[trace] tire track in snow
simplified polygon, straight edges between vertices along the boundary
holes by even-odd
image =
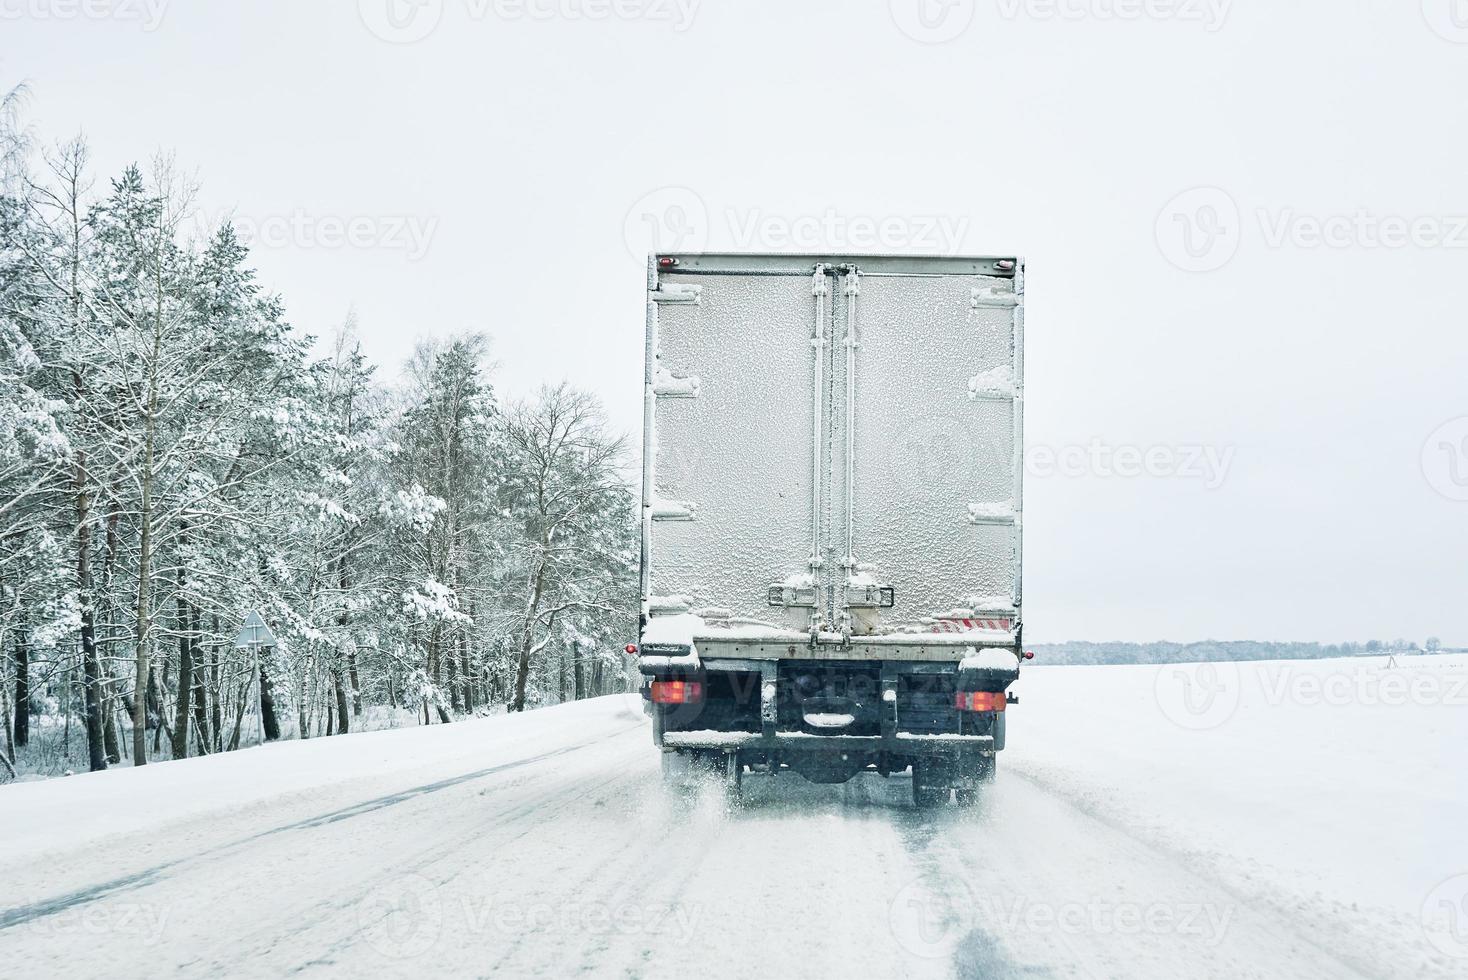
[[[894,899],[894,917],[901,912],[897,905],[904,901],[916,914],[918,935],[909,939],[909,943],[948,958],[957,977],[1044,977],[1052,975],[1041,966],[1019,963],[1008,954],[1000,937],[973,922],[970,909],[973,897],[966,877],[954,874],[952,857],[943,839],[951,832],[958,815],[943,809],[922,810],[914,808],[894,814],[894,823],[918,879],[898,892]]]
[[[577,794],[594,791],[619,780],[615,774],[596,783],[576,779],[572,785],[557,784],[529,800],[522,800],[506,810],[481,815],[490,827],[486,833],[480,823],[434,842],[389,866],[377,868],[353,881],[336,884],[332,901],[315,904],[292,917],[291,937],[306,937],[322,926],[334,926],[342,934],[310,958],[289,968],[291,973],[300,973],[313,966],[334,966],[337,955],[361,947],[370,924],[360,921],[364,896],[394,881],[417,875],[429,883],[435,891],[454,893],[453,884],[461,878],[490,865],[482,857],[492,858],[496,849],[512,846],[535,832],[548,804],[566,799],[569,791]],[[232,953],[228,960],[216,961],[217,972],[227,975],[242,962],[262,962],[278,952],[278,946],[293,947],[290,942],[281,943],[279,934],[266,926],[246,951]],[[455,865],[444,871],[440,867],[450,861]],[[489,856],[478,855],[479,849],[489,849]]]
[[[1302,935],[1286,920],[1261,913],[1238,895],[1125,828],[1115,828],[1024,779],[991,784],[990,793],[969,819],[958,818],[928,842],[936,859],[971,892],[975,916],[1017,959],[1044,965],[1053,972],[1102,978],[1162,975],[1210,977],[1283,976],[1329,980],[1375,976]],[[1122,909],[1134,911],[1135,925],[1123,920]]]
[[[1317,936],[1330,923],[1319,919],[1301,920],[1291,909],[1246,893],[1220,875],[1202,854],[1185,849],[1157,833],[1147,833],[1143,826],[1117,817],[1084,797],[1068,793],[1062,785],[1033,773],[1011,768],[1009,772],[1038,794],[1073,813],[1079,818],[1102,827],[1175,868],[1180,876],[1195,880],[1216,894],[1221,893],[1229,903],[1270,933],[1290,945],[1308,948],[1319,962],[1332,965],[1330,976],[1345,978],[1368,978],[1391,975],[1392,970],[1368,962],[1340,947],[1355,937],[1348,936]],[[1259,906],[1269,905],[1268,915]]]
[[[472,781],[535,765],[557,757],[582,750],[597,743],[645,727],[638,724],[586,742],[407,789],[323,814],[268,829],[127,875],[50,899],[0,911],[0,931],[53,915],[133,889],[160,882],[177,869],[246,847],[261,840],[294,831],[319,827],[371,813],[384,808]]]
[[[399,895],[393,886],[415,879],[451,899],[455,897],[453,882],[493,866],[496,855],[539,830],[548,809],[617,781],[617,774],[593,783],[592,774],[602,768],[601,754],[617,737],[646,727],[640,724],[566,750],[577,752],[570,767],[534,767],[524,770],[518,779],[496,789],[478,790],[463,800],[451,798],[429,811],[394,813],[374,830],[382,839],[377,853],[393,856],[393,847],[415,840],[426,829],[433,835],[429,842],[382,865],[345,865],[333,861],[328,871],[336,877],[325,895],[315,895],[237,939],[226,952],[220,950],[213,963],[213,973],[229,975],[243,963],[269,966],[269,971],[298,973],[335,964],[338,954],[371,945],[363,937],[373,923],[364,920],[363,904],[375,894]],[[475,798],[499,792],[511,794],[506,807],[481,811],[471,808]],[[382,959],[391,973],[392,957]],[[310,949],[309,958],[297,953]],[[451,905],[447,911],[464,911]]]

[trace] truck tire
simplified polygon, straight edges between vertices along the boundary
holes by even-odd
[[[737,807],[742,801],[742,783],[743,765],[739,761],[737,753],[728,753],[723,761],[725,765],[724,782],[726,797],[729,804]]]
[[[742,796],[742,767],[736,754],[693,750],[677,752],[665,752],[662,757],[662,775],[664,788],[677,797],[691,799],[710,790],[721,790],[729,805],[738,805]]]
[[[975,776],[981,784],[994,783],[997,771],[997,756],[990,756],[980,760],[978,771]],[[972,806],[978,803],[986,791],[980,787],[957,788],[955,794],[957,803],[961,806]]]
[[[948,802],[951,787],[948,773],[939,767],[916,762],[913,766],[912,784],[914,805],[918,808],[925,809],[937,807]]]
[[[663,786],[678,792],[688,792],[695,788],[702,782],[708,779],[712,771],[710,763],[703,753],[683,751],[665,752],[661,755]]]

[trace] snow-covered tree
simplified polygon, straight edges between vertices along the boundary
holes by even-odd
[[[336,734],[397,717],[446,722],[502,704],[514,710],[624,688],[622,645],[635,627],[636,506],[622,473],[622,446],[590,396],[562,384],[505,407],[495,397],[486,333],[423,341],[397,381],[380,377],[356,338],[355,313],[320,346],[286,319],[285,300],[261,289],[245,246],[228,223],[195,240],[187,235],[195,190],[166,157],[94,182],[87,145],[79,138],[30,155],[17,117],[17,94],[0,100],[0,673],[7,756],[33,757],[37,713],[58,720],[60,759],[70,760],[74,717],[90,768],[228,750],[256,739]],[[263,614],[280,642],[258,654],[232,645],[246,611]]]
[[[608,513],[628,515],[628,491],[618,472],[624,456],[624,441],[608,434],[600,407],[592,396],[563,385],[543,388],[536,399],[514,405],[507,416],[504,432],[508,460],[502,494],[520,532],[505,581],[508,593],[521,599],[512,616],[517,655],[511,710],[523,711],[532,663],[556,636],[555,627],[569,615],[594,613],[613,618],[626,610],[626,594],[618,590],[617,556],[625,550],[626,542],[608,535],[602,521]]]

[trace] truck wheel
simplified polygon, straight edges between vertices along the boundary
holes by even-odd
[[[663,752],[661,761],[663,782],[664,786],[679,793],[686,793],[694,789],[702,781],[709,777],[711,768],[707,759],[695,752]]]
[[[950,787],[944,772],[922,764],[914,764],[912,780],[914,805],[919,808],[926,809],[940,806],[948,802]]]
[[[737,753],[730,753],[724,758],[725,768],[725,790],[727,799],[730,805],[737,806],[742,802],[742,780],[743,766],[739,761]]]
[[[976,775],[977,781],[981,783],[991,783],[995,780],[997,761],[996,755],[980,759]],[[982,788],[977,787],[957,788],[955,793],[958,804],[962,806],[973,806],[978,802],[985,792]]]

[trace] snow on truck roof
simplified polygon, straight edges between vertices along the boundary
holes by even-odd
[[[944,256],[877,254],[766,253],[657,253],[649,256],[649,265],[663,273],[714,273],[809,274],[814,264],[840,265],[857,263],[864,274],[979,275],[1005,278],[1014,276],[1024,265],[1024,257],[1016,255],[981,256]]]

